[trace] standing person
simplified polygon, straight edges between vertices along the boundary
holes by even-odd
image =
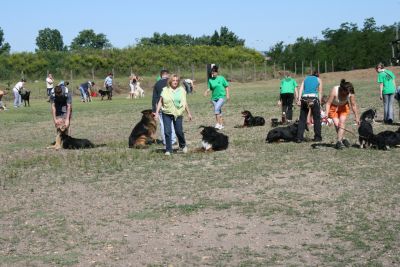
[[[152,105],[152,110],[155,116],[157,116],[161,117],[161,114],[156,114],[157,105],[160,99],[163,88],[167,86],[168,85],[169,71],[164,69],[165,70],[161,70],[160,75],[161,79],[155,83],[154,88],[153,86]],[[159,121],[160,125],[160,129],[161,137],[163,144],[166,145],[164,126],[163,120],[161,118]],[[172,144],[176,143],[176,136],[174,128],[171,124],[171,126],[172,131],[171,136]]]
[[[135,74],[132,74],[132,75],[129,80],[130,91],[129,96],[130,99],[136,98],[135,94],[136,94],[137,77]]]
[[[380,96],[380,100],[383,100],[384,108],[384,117],[383,121],[387,124],[392,124],[394,119],[394,107],[393,109],[394,96],[396,89],[395,76],[392,71],[385,69],[383,64],[379,63],[376,67],[376,72],[378,73],[377,78],[377,82],[379,85]]]
[[[53,122],[57,131],[57,134],[55,148],[60,150],[61,146],[61,139],[60,135],[61,131],[65,131],[69,134],[72,111],[72,97],[67,87],[58,85],[52,91],[50,98],[51,107],[51,111]]]
[[[302,83],[300,87],[298,96],[297,103],[300,107],[300,115],[297,134],[296,142],[301,143],[304,139],[304,132],[306,128],[307,120],[307,116],[310,108],[313,117],[314,125],[314,137],[313,141],[318,142],[322,141],[321,131],[321,127],[320,106],[322,95],[322,82],[320,78],[318,72],[314,71],[312,75],[307,76]]]
[[[47,93],[48,98],[47,102],[50,102],[50,97],[52,89],[53,91],[54,85],[54,81],[53,77],[51,73],[49,73],[46,79],[46,83]]]
[[[87,81],[89,82],[82,83],[79,88],[81,95],[81,101],[84,102],[89,102],[91,101],[91,97],[90,95],[91,89],[95,84],[95,83],[91,81]]]
[[[229,84],[224,77],[218,74],[218,66],[214,65],[211,70],[211,77],[208,81],[208,89],[205,91],[204,96],[208,95],[209,91],[212,91],[211,97],[211,101],[214,107],[214,111],[216,122],[215,128],[220,130],[224,128],[223,124],[222,111],[222,106],[230,99]]]
[[[14,86],[13,90],[14,96],[14,108],[19,108],[21,106],[22,102],[21,94],[20,93],[24,88],[26,80],[24,79],[22,79]]]
[[[292,120],[293,108],[293,102],[296,97],[297,100],[298,90],[298,85],[296,81],[291,77],[289,72],[286,72],[283,79],[281,80],[280,87],[280,99],[278,103],[279,104],[281,105],[282,111],[282,116],[283,120],[287,120],[289,122],[293,121]]]
[[[183,112],[186,111],[191,122],[192,118],[186,98],[186,92],[184,88],[180,84],[180,80],[177,74],[173,74],[168,80],[168,85],[163,88],[156,110],[155,115],[157,119],[163,120],[166,143],[166,150],[165,155],[171,155],[172,151],[172,142],[171,137],[172,131],[171,124],[175,130],[176,135],[178,139],[180,148],[183,153],[187,153],[187,147],[185,137],[183,131]],[[161,109],[161,119],[159,113]]]
[[[109,90],[108,99],[108,100],[112,100],[113,84],[113,74],[111,73],[109,73],[107,77],[105,79],[104,83],[104,87],[105,87],[108,92]]]
[[[189,94],[193,93],[194,89],[194,81],[196,80],[188,79],[184,79],[183,82],[184,87],[185,85],[185,89],[187,93],[188,94]]]
[[[345,124],[347,117],[350,113],[350,108],[355,116],[355,120],[358,126],[359,124],[359,114],[356,102],[355,96],[355,92],[352,83],[344,81],[346,79],[342,79],[339,86],[334,86],[331,91],[326,104],[326,113],[328,117],[332,119],[336,129],[337,135],[337,142],[335,147],[338,149],[342,149],[344,147],[350,147],[350,144],[348,140],[344,138]]]

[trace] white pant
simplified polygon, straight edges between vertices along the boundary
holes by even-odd
[[[14,97],[14,107],[18,107],[21,106],[22,102],[22,100],[21,96],[19,92],[16,88],[13,89]]]

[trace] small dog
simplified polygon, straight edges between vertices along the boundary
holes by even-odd
[[[143,110],[141,113],[143,114],[141,119],[135,126],[130,134],[128,142],[129,148],[147,148],[147,145],[156,141],[156,136],[157,124],[151,109],[147,110]]]
[[[19,92],[21,96],[21,98],[24,102],[24,106],[26,107],[27,106],[27,102],[29,107],[30,107],[30,91],[28,90],[23,90],[25,91],[21,91]]]
[[[59,150],[60,148],[67,149],[84,149],[93,148],[97,147],[97,146],[87,139],[80,139],[69,136],[65,127],[60,127],[57,131],[57,133],[56,140],[52,146],[47,147],[47,149],[54,149]],[[98,145],[101,146],[103,145]]]
[[[203,129],[200,133],[202,136],[202,147],[198,150],[201,151],[208,152],[225,150],[227,149],[229,144],[229,137],[217,131],[214,127],[206,126],[201,126],[198,128],[203,128]]]
[[[243,110],[245,111],[241,112],[243,118],[244,116],[244,122],[242,127],[247,127],[260,126],[264,126],[265,124],[265,120],[263,117],[257,116],[252,116],[251,112],[247,110]]]
[[[361,116],[360,119],[360,125],[358,129],[359,137],[360,148],[366,148],[371,146],[374,135],[373,130],[372,123],[373,123],[376,116],[376,110],[371,109],[367,109],[369,110],[364,111]]]
[[[99,94],[101,95],[101,99],[102,101],[104,97],[107,96],[108,100],[110,96],[110,92],[107,90],[105,90],[99,89]]]
[[[291,124],[285,127],[278,127],[270,130],[267,135],[266,140],[266,142],[270,143],[280,141],[280,140],[287,141],[295,141],[295,140],[297,136],[298,122],[293,123],[295,124]]]
[[[140,86],[140,82],[138,82],[137,81],[136,86],[134,93],[134,98],[140,97],[141,98],[145,97],[144,96],[144,91]]]

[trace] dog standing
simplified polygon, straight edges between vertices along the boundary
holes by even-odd
[[[29,107],[30,107],[30,91],[28,90],[22,90],[24,91],[20,91],[19,94],[21,95],[21,99],[25,102],[24,103],[25,108],[27,106],[27,102]]]
[[[247,110],[245,110],[242,112],[242,117],[244,118],[244,122],[242,127],[247,127],[260,126],[264,126],[265,124],[265,120],[263,117],[257,116],[252,116],[251,112]]]
[[[227,150],[229,143],[229,137],[217,131],[214,127],[206,126],[201,126],[199,127],[204,129],[200,132],[202,136],[202,147],[198,150],[206,152],[215,151]]]
[[[110,97],[110,92],[107,90],[105,90],[99,89],[99,94],[101,95],[101,99],[102,101],[104,97],[107,96],[107,99],[110,99],[109,95]]]
[[[154,143],[156,139],[157,124],[151,109],[147,110],[143,110],[141,113],[143,114],[141,119],[135,126],[130,134],[128,142],[129,148],[146,148],[149,143]]]

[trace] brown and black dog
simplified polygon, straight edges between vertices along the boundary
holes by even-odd
[[[143,114],[141,119],[135,126],[130,134],[128,142],[129,148],[147,148],[147,145],[156,142],[156,136],[157,124],[151,109],[141,111],[142,115]]]
[[[235,128],[241,128],[259,126],[264,126],[265,124],[265,120],[263,117],[257,116],[253,116],[250,111],[246,110],[240,113],[242,113],[242,117],[244,118],[244,122],[243,125],[239,126],[235,126]]]
[[[68,135],[68,129],[63,126],[57,129],[57,134],[56,139],[53,145],[46,148],[49,149],[54,149],[58,150],[62,148],[65,149],[83,149],[94,148],[100,146],[105,146],[103,145],[96,145],[87,139],[82,139],[74,138]]]

